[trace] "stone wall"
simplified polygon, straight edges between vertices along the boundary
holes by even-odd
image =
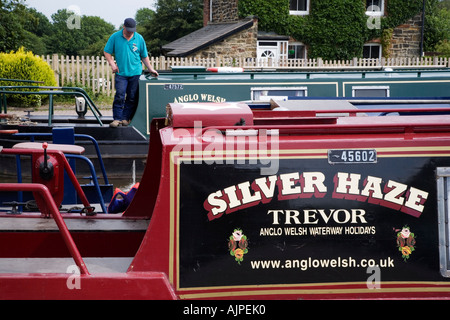
[[[238,59],[243,58],[256,58],[257,37],[258,23],[256,17],[253,21],[253,26],[250,28],[242,31],[229,37],[206,48],[197,52],[189,57],[206,58],[228,58],[230,57]]]
[[[237,22],[239,18],[238,15],[238,0],[203,0],[203,25],[205,26],[209,23]],[[209,6],[212,5],[212,8]]]
[[[234,22],[238,21],[238,0],[212,0],[213,3],[212,8],[212,23]]]
[[[406,57],[419,57],[420,55],[421,32],[422,26],[422,16],[423,15],[419,14],[405,23],[394,28],[390,43],[389,58]]]

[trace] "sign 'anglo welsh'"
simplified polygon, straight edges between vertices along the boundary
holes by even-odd
[[[275,196],[278,201],[301,198],[324,198],[329,192],[328,188],[325,183],[326,175],[321,172],[294,172],[258,178],[253,181],[247,181],[210,193],[203,205],[208,214],[209,221],[220,218],[224,213],[228,214],[232,212],[257,205],[261,203],[270,203]],[[391,180],[384,182],[382,178],[373,176],[367,176],[363,180],[361,174],[355,173],[337,172],[332,179],[334,186],[330,193],[332,198],[352,200],[374,204],[386,207],[406,213],[416,217],[420,216],[424,209],[424,205],[428,196],[428,192]]]

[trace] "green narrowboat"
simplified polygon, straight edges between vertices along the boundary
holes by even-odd
[[[192,68],[186,67],[173,67],[171,72],[161,72],[158,78],[151,77],[148,73],[141,76],[139,106],[131,124],[145,135],[149,135],[151,119],[166,116],[166,104],[171,103],[213,102],[219,103],[235,101],[270,101],[270,99],[289,99],[294,97],[321,98],[339,98],[343,99],[362,98],[381,98],[385,99],[404,98],[427,98],[446,97],[450,96],[450,68],[440,69],[396,70],[386,68],[380,71],[347,71],[325,72],[296,72],[254,71],[232,72],[221,72],[215,68],[217,72],[209,71],[201,67]]]

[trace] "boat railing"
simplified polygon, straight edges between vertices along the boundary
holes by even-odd
[[[82,97],[86,101],[87,105],[100,125],[103,126],[103,123],[100,118],[102,115],[100,111],[84,89],[76,87],[63,87],[41,86],[0,86],[0,112],[7,113],[7,95],[17,94],[22,95],[49,95],[48,126],[52,125],[52,120],[54,112],[54,95],[68,95],[77,97]],[[34,90],[32,91],[28,91],[23,89]]]
[[[37,192],[45,201],[43,203],[47,208],[51,215],[55,221],[65,243],[71,255],[79,269],[81,274],[89,275],[89,273],[81,255],[70,233],[68,228],[51,195],[49,189],[45,185],[34,183],[0,183],[0,192],[17,191]]]

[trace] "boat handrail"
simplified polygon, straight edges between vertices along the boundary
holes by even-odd
[[[7,110],[6,95],[11,94],[36,95],[36,94],[49,96],[49,104],[48,123],[49,127],[52,123],[53,109],[54,111],[53,100],[53,95],[68,95],[79,96],[85,99],[89,108],[100,125],[103,126],[103,123],[100,118],[102,115],[100,111],[84,89],[76,87],[62,87],[40,86],[0,86],[0,95],[3,97],[0,100],[0,113],[2,108],[6,114]],[[46,90],[44,91],[24,91],[19,89],[29,89]],[[63,91],[65,90],[72,90],[70,91]]]
[[[56,223],[66,245],[71,255],[79,269],[81,274],[89,275],[87,267],[65,223],[63,218],[56,205],[51,195],[49,189],[45,185],[36,183],[0,183],[0,192],[16,191],[37,192],[44,198],[45,202],[44,202],[51,214]]]

